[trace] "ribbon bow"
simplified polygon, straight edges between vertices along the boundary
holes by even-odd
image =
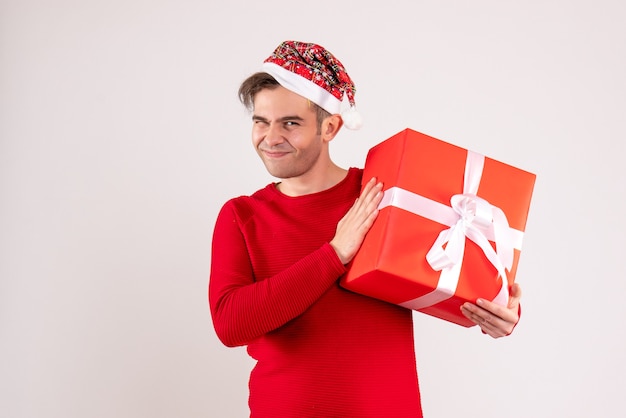
[[[468,150],[465,168],[463,194],[452,195],[450,207],[401,189],[395,188],[390,189],[389,197],[384,196],[381,207],[389,205],[397,206],[449,226],[439,234],[426,256],[428,262],[435,271],[442,271],[436,289],[427,294],[399,305],[416,310],[433,305],[451,297],[455,292],[458,284],[465,248],[466,237],[476,243],[482,250],[488,260],[496,269],[502,278],[502,287],[493,301],[505,307],[508,302],[508,281],[506,269],[511,270],[514,257],[514,248],[521,248],[522,233],[509,227],[508,221],[503,211],[482,198],[476,195],[484,166],[484,156]],[[490,240],[496,243],[496,250],[492,247]]]

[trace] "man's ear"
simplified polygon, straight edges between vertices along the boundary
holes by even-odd
[[[343,120],[339,114],[334,114],[329,116],[322,122],[321,129],[321,133],[322,137],[325,142],[329,142],[333,139],[343,126]]]

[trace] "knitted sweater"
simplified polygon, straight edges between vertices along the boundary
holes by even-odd
[[[272,183],[250,196],[238,197],[227,202],[218,215],[213,236],[209,300],[216,335],[227,346],[247,345],[249,355],[257,361],[249,380],[249,407],[253,418],[330,417],[363,418],[422,417],[414,350],[412,315],[410,310],[347,291],[339,286],[338,279],[347,271],[328,242],[334,237],[337,223],[349,209],[360,192],[362,169],[351,168],[343,181],[328,190],[298,197],[285,196]]]

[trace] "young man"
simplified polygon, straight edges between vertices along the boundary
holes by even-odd
[[[257,361],[249,380],[249,405],[252,417],[352,417],[422,417],[414,348],[412,314],[410,310],[347,291],[338,284],[376,217],[384,186],[373,179],[362,179],[362,169],[343,169],[332,162],[328,146],[343,126],[358,128],[354,105],[354,86],[343,65],[329,52],[319,45],[292,41],[282,42],[264,64],[261,71],[243,82],[239,91],[240,99],[253,113],[252,142],[269,173],[281,181],[268,185],[250,196],[238,197],[226,202],[218,216],[214,230],[209,297],[212,319],[218,337],[227,346],[247,345],[249,354]],[[503,308],[486,301],[464,305],[463,312],[480,326],[484,333],[497,337],[510,334],[518,320],[519,286],[513,286],[509,307]],[[339,113],[344,94],[349,100],[351,114]],[[361,180],[367,182],[361,194]]]

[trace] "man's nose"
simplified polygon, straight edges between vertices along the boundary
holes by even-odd
[[[270,146],[274,146],[284,142],[284,139],[279,125],[274,124],[270,124],[268,128],[264,139],[266,143]]]

